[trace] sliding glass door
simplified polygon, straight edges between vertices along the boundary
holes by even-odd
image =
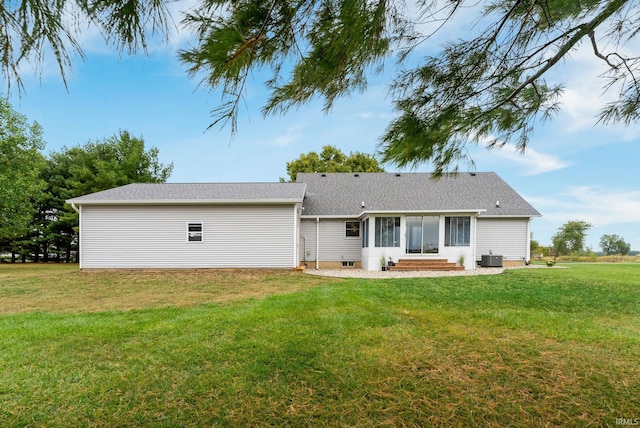
[[[438,253],[440,218],[439,216],[406,216],[406,254],[419,254]]]

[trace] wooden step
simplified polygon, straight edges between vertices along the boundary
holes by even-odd
[[[458,271],[464,270],[464,266],[459,266],[445,259],[400,259],[394,266],[389,266],[387,269],[391,271]]]
[[[433,264],[429,265],[411,264],[400,263],[390,267],[395,267],[399,266],[407,268],[421,268],[438,269],[445,268],[458,267],[455,263],[449,264]]]
[[[398,263],[408,263],[429,264],[435,264],[444,263],[446,264],[451,263],[446,259],[399,259]]]
[[[421,267],[411,266],[397,265],[395,266],[391,266],[387,268],[390,271],[463,271],[464,267],[455,265],[451,266],[447,266]]]

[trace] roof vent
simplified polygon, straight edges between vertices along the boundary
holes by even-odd
[[[354,177],[359,177],[359,175],[360,174],[356,173],[355,172]]]
[[[495,204],[495,205],[498,209],[500,206],[500,202],[498,199]]]
[[[395,175],[396,177],[400,177],[402,175],[400,173],[396,173]]]
[[[470,176],[475,177],[476,175],[476,173],[475,172],[471,172],[470,175]]]
[[[326,177],[326,175],[327,174],[323,173],[322,172],[321,177]]]

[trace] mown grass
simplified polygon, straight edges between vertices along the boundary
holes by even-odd
[[[34,311],[57,312],[91,312],[111,310],[128,310],[168,306],[187,307],[209,303],[235,302],[246,299],[302,290],[328,281],[308,276],[302,277],[293,272],[246,270],[137,270],[80,271],[77,265],[59,264],[0,264],[0,315],[14,313]]]
[[[240,271],[226,277],[210,272],[199,272],[207,279],[185,280],[189,272],[111,272],[86,274],[58,267],[38,267],[39,271],[0,267],[0,304],[5,314],[0,319],[0,426],[416,426],[443,425],[466,426],[615,426],[617,418],[640,418],[640,265],[574,265],[566,269],[513,270],[497,276],[380,280],[340,280],[291,275],[283,272],[251,273],[249,288],[262,292],[234,293],[231,288],[242,288],[242,280],[229,287]],[[187,304],[171,291],[155,303],[143,298],[141,308],[133,308],[130,296],[137,284],[159,294],[163,288],[180,286],[183,292],[205,297],[201,305],[195,299]],[[82,301],[91,302],[89,287],[99,290],[96,301],[86,313],[72,297],[73,283],[82,290]],[[66,309],[58,298],[42,299],[42,295],[69,295]],[[22,309],[7,311],[7,299]],[[27,303],[35,297],[34,311],[25,310]]]

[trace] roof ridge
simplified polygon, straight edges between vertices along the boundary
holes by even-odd
[[[294,182],[267,182],[256,181],[252,182],[176,182],[142,182],[130,183],[119,187],[131,185],[241,185],[245,184],[249,185],[262,184],[269,185],[292,184],[301,184]]]

